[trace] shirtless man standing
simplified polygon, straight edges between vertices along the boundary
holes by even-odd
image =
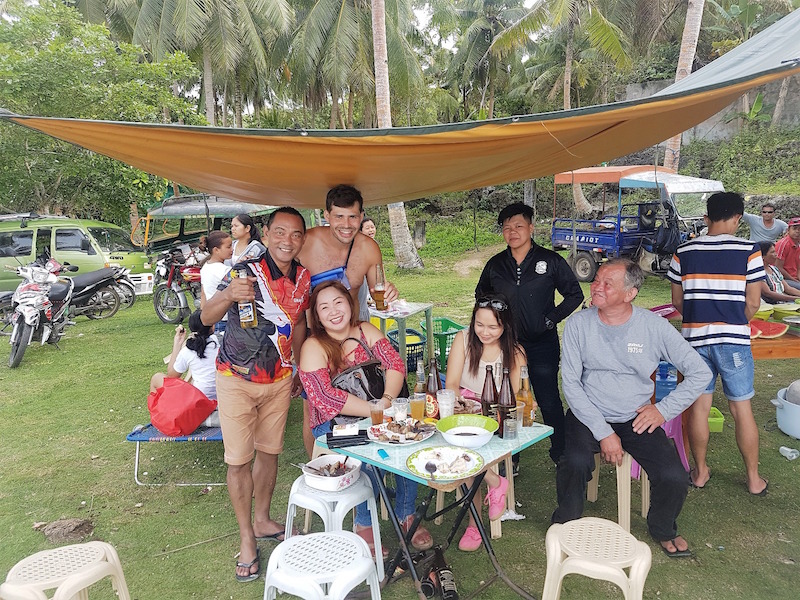
[[[343,282],[357,304],[360,289],[365,279],[371,292],[376,284],[376,266],[383,263],[379,246],[372,238],[360,232],[360,225],[363,218],[363,199],[358,189],[349,185],[337,185],[328,191],[324,216],[331,226],[319,226],[308,230],[303,248],[297,258],[302,265],[310,272],[312,289],[323,281],[334,279]],[[303,429],[304,443],[310,457],[314,440],[309,427],[307,406],[304,410],[304,425]],[[385,302],[392,302],[398,298],[398,291],[392,283],[386,281]]]

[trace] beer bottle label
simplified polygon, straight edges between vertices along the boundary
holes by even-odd
[[[247,325],[252,324],[255,318],[254,306],[252,302],[248,302],[244,303],[239,303],[238,306],[240,324],[244,327]]]
[[[426,393],[426,398],[425,413],[426,417],[431,418],[438,418],[439,412],[438,402],[435,394]]]

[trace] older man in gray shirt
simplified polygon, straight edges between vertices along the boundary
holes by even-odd
[[[644,280],[643,272],[634,262],[616,258],[601,266],[591,287],[592,308],[575,314],[566,323],[563,339],[562,377],[563,390],[569,406],[565,423],[566,449],[557,466],[557,486],[558,506],[552,517],[553,523],[563,523],[582,516],[587,483],[591,478],[595,453],[600,452],[603,460],[620,465],[625,450],[642,465],[650,480],[652,492],[647,521],[650,534],[670,557],[691,555],[687,542],[677,534],[676,520],[687,494],[688,478],[675,448],[660,426],[678,415],[695,401],[704,390],[711,374],[701,357],[665,319],[631,304]],[[660,360],[670,361],[684,376],[684,380],[658,404],[649,403],[655,387],[651,377]]]

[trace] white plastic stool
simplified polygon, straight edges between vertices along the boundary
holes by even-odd
[[[111,583],[120,600],[130,600],[120,561],[114,548],[109,544],[97,541],[87,543],[64,546],[36,553],[17,563],[8,573],[5,582],[0,585],[0,597],[4,600],[47,600],[44,590],[57,589],[52,600],[88,600],[88,587],[106,577],[111,577]]]
[[[568,574],[576,573],[595,579],[610,581],[621,588],[626,600],[641,600],[644,586],[651,564],[652,556],[649,546],[635,538],[614,522],[594,517],[586,517],[563,524],[554,524],[548,530],[546,537],[547,568],[542,600],[557,600],[560,596],[562,580]],[[629,567],[629,575],[624,572]]]
[[[367,502],[370,514],[375,548],[377,573],[380,580],[384,578],[384,568],[381,548],[380,527],[377,506],[371,482],[367,475],[362,473],[357,481],[350,486],[340,491],[334,492],[322,491],[311,487],[306,484],[302,475],[295,480],[290,491],[288,503],[284,539],[290,539],[295,515],[297,507],[312,511],[321,517],[326,532],[342,531],[344,520],[350,510],[363,502]]]
[[[264,600],[275,600],[277,591],[290,593],[306,600],[343,600],[354,587],[363,581],[369,585],[371,600],[380,600],[380,585],[367,543],[358,536],[350,532],[338,531],[309,534],[291,538],[280,543],[271,553],[267,567]]]
[[[630,532],[631,490],[631,477],[632,457],[626,451],[623,455],[622,465],[616,465],[617,484],[618,518],[619,525],[626,531]],[[595,457],[595,467],[592,477],[587,487],[587,501],[594,502],[598,499],[599,476],[599,468],[602,461],[599,452]],[[640,472],[641,492],[641,515],[646,518],[649,510],[650,500],[650,491],[649,480],[645,471],[641,468]]]

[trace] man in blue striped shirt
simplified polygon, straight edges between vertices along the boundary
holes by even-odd
[[[766,495],[768,484],[758,473],[758,431],[752,411],[751,399],[754,395],[754,366],[750,343],[749,321],[760,306],[760,282],[765,276],[761,252],[758,244],[734,236],[744,211],[743,197],[737,193],[714,193],[708,200],[706,220],[708,233],[680,246],[672,259],[668,276],[672,284],[672,303],[683,316],[682,334],[704,359],[712,372],[712,377],[705,391],[689,409],[688,437],[695,464],[690,476],[693,487],[704,488],[711,475],[706,459],[709,437],[708,418],[717,375],[721,378],[723,387],[735,425],[737,443],[745,464],[748,492],[761,496]]]

